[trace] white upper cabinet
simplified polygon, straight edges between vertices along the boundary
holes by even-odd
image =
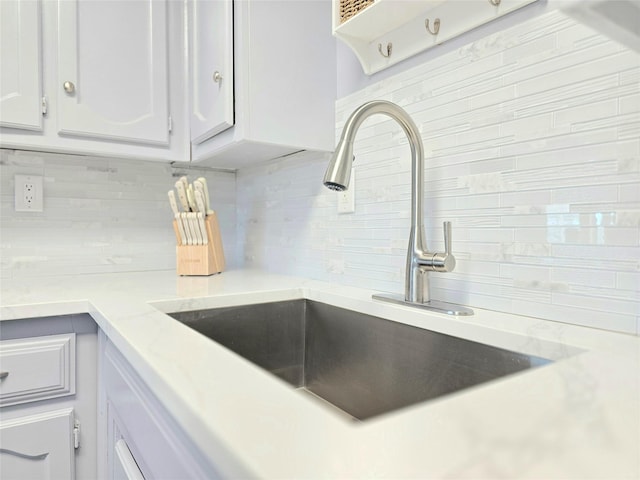
[[[80,0],[64,0],[59,2],[57,95],[59,99],[58,108],[58,127],[60,133],[98,138],[167,145],[169,140],[167,4],[163,1],[145,0],[132,1]]]
[[[331,2],[323,0],[292,1],[287,0],[241,0],[233,2],[234,125],[203,141],[203,137],[195,136],[198,141],[192,145],[192,160],[211,166],[233,169],[302,150],[333,151],[335,139],[336,62],[336,45],[331,33]],[[214,29],[218,25],[213,8],[206,8],[197,20],[201,27]],[[217,66],[215,56],[220,54],[231,55],[206,45],[201,47],[195,44],[191,52],[199,52],[195,58],[210,57]],[[210,88],[212,81],[211,66],[200,75],[191,79],[200,85],[193,86],[194,91]],[[219,69],[222,77],[219,89],[232,87],[227,73]],[[197,44],[201,37],[192,37]],[[202,0],[190,0],[197,4]]]
[[[34,1],[1,0],[0,8],[0,126],[39,131],[42,130],[42,110],[41,103],[42,91],[40,2]]]
[[[189,69],[190,101],[190,137],[193,144],[198,144],[232,126],[234,121],[233,31],[233,0],[208,1],[198,0],[188,2]]]
[[[0,137],[3,148],[9,148],[166,161],[189,161],[184,11],[183,3],[170,0],[65,0],[40,2],[32,0],[0,0],[2,11],[2,117]],[[25,121],[18,115],[29,115]],[[26,128],[37,132],[25,132]]]
[[[134,0],[64,0],[39,2],[32,0],[2,0],[2,112],[0,134],[2,147],[167,161],[199,162],[204,165],[232,169],[302,150],[333,151],[335,138],[336,62],[336,41],[331,32],[331,2],[326,0]],[[46,98],[44,117],[41,101]]]

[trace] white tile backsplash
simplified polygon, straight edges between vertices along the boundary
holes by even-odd
[[[375,99],[392,100],[408,110],[421,130],[426,152],[425,191],[425,219],[428,247],[442,249],[441,224],[445,220],[453,221],[453,247],[459,265],[450,274],[431,274],[432,298],[640,335],[640,55],[557,13],[549,13],[485,38],[337,100],[336,137],[349,114],[363,102]],[[372,117],[363,124],[355,141],[356,213],[337,214],[336,195],[320,186],[328,156],[307,153],[239,171],[237,175],[238,241],[245,265],[382,291],[401,292],[404,286],[405,249],[408,237],[410,201],[410,159],[406,138],[396,123],[383,116]]]
[[[549,13],[454,50],[338,100],[336,112],[336,138],[350,113],[366,100],[385,99],[398,103],[410,113],[421,131],[426,153],[425,190],[425,226],[429,248],[442,250],[442,221],[452,220],[456,270],[448,274],[431,273],[431,293],[433,298],[484,308],[640,335],[640,55],[557,13]],[[381,115],[366,120],[356,137],[356,213],[337,214],[337,196],[320,185],[329,156],[305,152],[231,173],[148,162],[0,150],[0,278],[4,281],[26,276],[175,269],[175,243],[166,193],[179,175],[206,176],[221,226],[228,266],[253,267],[379,291],[402,292],[410,211],[410,157],[406,138],[396,123]],[[44,176],[45,211],[35,214],[13,212],[13,175],[32,174]]]
[[[26,276],[63,275],[175,269],[175,236],[171,225],[172,217],[167,194],[179,176],[187,175],[191,182],[201,175],[207,178],[214,208],[218,214],[227,262],[231,267],[236,265],[235,173],[193,168],[186,169],[161,163],[57,154],[15,151],[3,149],[0,153],[0,272],[3,281]],[[44,211],[40,213],[14,212],[14,178],[15,174],[33,174],[44,176]]]

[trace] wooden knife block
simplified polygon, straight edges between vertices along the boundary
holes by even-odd
[[[206,216],[205,221],[209,241],[207,245],[182,245],[180,241],[179,231],[175,219],[172,223],[178,239],[178,244],[176,248],[177,270],[177,275],[184,276],[211,275],[217,273],[221,273],[225,268],[225,262],[222,242],[217,218],[215,212]]]

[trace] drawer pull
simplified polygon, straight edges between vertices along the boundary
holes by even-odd
[[[0,372],[0,380],[4,379],[5,378],[9,375],[9,372],[3,371],[5,372]]]

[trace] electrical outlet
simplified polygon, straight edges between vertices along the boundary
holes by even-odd
[[[43,212],[43,177],[32,175],[17,175],[14,177],[15,187],[15,212]]]
[[[351,172],[350,183],[347,189],[341,192],[337,192],[338,198],[338,213],[355,213],[355,168],[352,168]]]

